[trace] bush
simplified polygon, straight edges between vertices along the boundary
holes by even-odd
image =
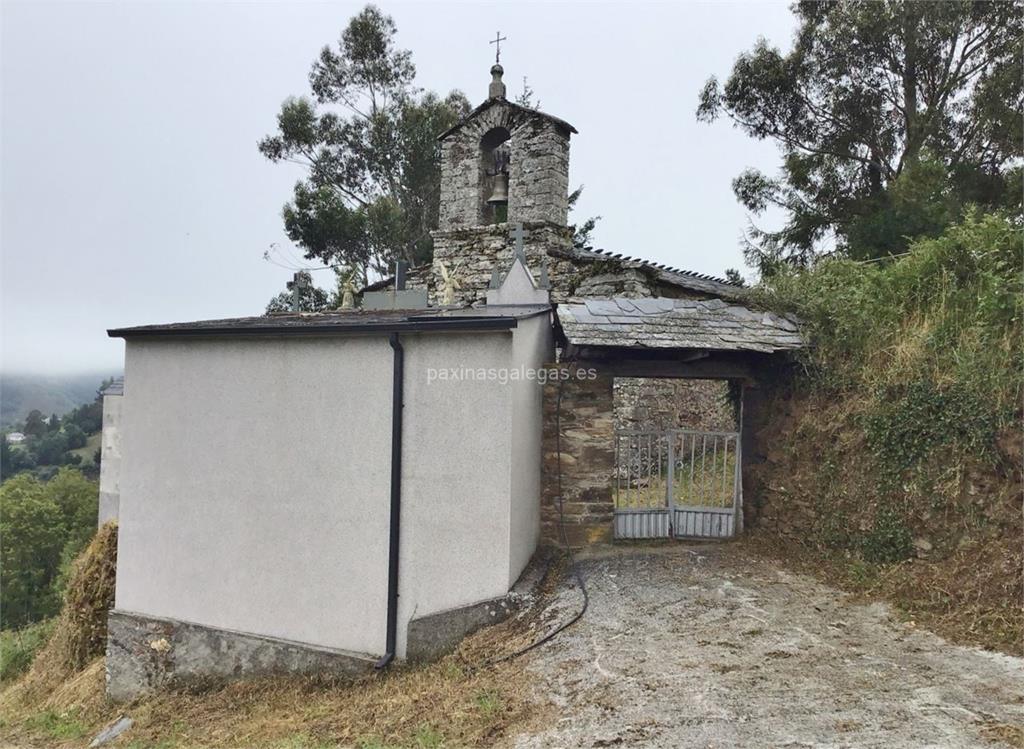
[[[112,522],[101,527],[87,547],[72,563],[69,581],[60,613],[52,622],[52,630],[33,660],[27,674],[17,687],[4,694],[5,699],[19,700],[32,695],[43,698],[69,677],[78,672],[104,652],[107,638],[107,614],[113,606],[116,571],[117,547],[117,525]]]
[[[872,389],[926,378],[942,387],[955,383],[974,390],[1002,423],[1009,423],[1022,395],[1020,331],[1024,305],[1021,289],[1021,226],[1015,221],[992,214],[968,216],[964,223],[949,227],[941,237],[914,243],[907,254],[892,261],[860,263],[844,259],[824,259],[807,271],[784,269],[768,279],[754,292],[760,301],[777,310],[799,316],[810,345],[807,363],[818,382],[842,389],[863,386]]]
[[[901,561],[910,557],[913,552],[913,543],[910,531],[898,514],[890,508],[884,508],[876,515],[874,528],[862,539],[862,552],[865,560],[874,563],[891,563]]]
[[[1021,293],[1022,235],[1020,224],[1001,215],[971,215],[936,238],[916,241],[907,255],[889,262],[859,263],[844,259],[825,259],[809,270],[780,270],[754,291],[756,298],[771,308],[798,316],[809,345],[804,361],[814,382],[835,391],[862,391],[872,400],[882,421],[902,412],[911,421],[905,430],[930,429],[922,420],[937,418],[961,436],[964,430],[953,422],[964,416],[975,438],[971,447],[990,442],[995,429],[1014,423],[1024,391],[1024,338],[1021,334],[1024,300]]]
[[[858,495],[876,509],[874,525],[852,531],[821,522],[822,542],[832,548],[858,548],[865,559],[885,563],[907,558],[912,552],[911,537],[931,508],[907,504],[918,501],[939,502],[933,486],[965,474],[965,465],[997,463],[996,435],[1004,428],[1019,428],[1020,406],[1024,390],[1024,297],[1021,293],[1022,237],[1020,221],[997,215],[969,214],[962,223],[948,228],[938,237],[914,241],[904,257],[863,264],[846,259],[826,258],[807,270],[781,269],[753,291],[755,299],[773,309],[797,316],[809,345],[801,354],[807,380],[823,402],[841,403],[853,429],[852,443],[867,447],[847,453],[836,451],[835,461],[856,460],[870,478],[870,485],[859,487]],[[824,515],[837,512],[846,491],[845,482],[828,495]],[[824,462],[817,470],[826,486]]]

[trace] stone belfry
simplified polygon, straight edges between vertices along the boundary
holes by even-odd
[[[495,61],[487,100],[438,138],[441,144],[441,185],[439,227],[433,234],[432,302],[441,301],[445,275],[455,278],[454,302],[461,305],[481,303],[496,271],[501,274],[510,267],[515,254],[516,226],[523,225],[523,249],[530,269],[539,276],[542,269],[552,276],[554,299],[558,300],[558,270],[566,265],[572,237],[567,226],[569,141],[576,128],[562,120],[507,100],[501,62]]]

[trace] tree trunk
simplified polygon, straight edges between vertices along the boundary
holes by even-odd
[[[903,159],[901,159],[901,168],[918,163],[924,135],[919,131],[920,125],[918,106],[917,33],[920,20],[920,11],[913,0],[906,0],[902,4],[904,47],[903,89],[906,133]]]

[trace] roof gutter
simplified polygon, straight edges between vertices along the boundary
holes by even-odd
[[[394,353],[393,360],[392,430],[391,445],[390,514],[388,580],[387,601],[386,638],[385,653],[375,665],[375,669],[383,669],[394,659],[397,647],[397,621],[399,570],[399,554],[401,503],[402,436],[404,401],[403,397],[404,381],[404,350],[398,334],[393,332],[389,337],[389,343]]]

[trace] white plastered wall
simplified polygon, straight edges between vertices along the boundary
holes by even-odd
[[[128,341],[123,422],[123,453],[116,607],[123,610],[359,652],[383,653],[386,604],[391,375],[391,351],[385,338],[374,338]]]
[[[355,652],[378,654],[384,651],[389,530],[392,351],[385,336],[358,338],[129,340],[126,352],[117,609]],[[541,393],[538,384],[482,378],[428,382],[429,371],[458,367],[477,371],[540,366],[550,358],[550,327],[545,315],[521,321],[515,332],[401,336],[406,351],[398,656],[404,656],[408,620],[504,595],[536,547],[539,526]]]
[[[105,394],[103,398],[102,414],[101,459],[99,485],[98,522],[100,526],[111,520],[117,520],[119,515],[120,479],[122,458],[121,451],[121,420],[123,396],[119,394]]]

